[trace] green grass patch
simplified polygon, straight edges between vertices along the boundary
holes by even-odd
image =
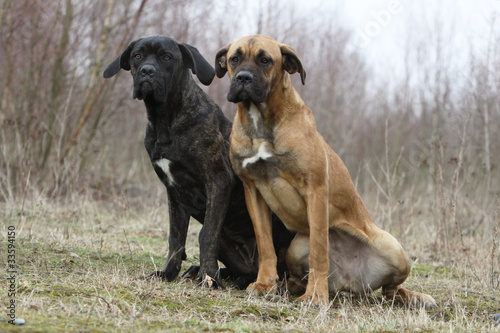
[[[494,329],[492,315],[500,312],[500,293],[481,279],[487,277],[487,270],[467,270],[467,262],[463,261],[448,265],[431,261],[415,264],[405,287],[434,295],[440,307],[430,311],[405,307],[383,298],[378,291],[366,297],[353,296],[345,293],[333,295],[329,306],[320,308],[299,303],[293,295],[269,295],[265,297],[254,296],[238,290],[215,290],[198,287],[196,283],[179,278],[171,283],[147,278],[148,274],[163,266],[167,250],[166,237],[167,224],[162,228],[137,211],[117,214],[117,218],[106,209],[102,213],[98,207],[77,212],[54,211],[8,214],[0,226],[6,231],[8,225],[16,225],[16,261],[18,272],[16,279],[16,317],[27,320],[24,326],[14,326],[0,321],[0,332],[138,332],[161,331],[190,332],[196,331],[219,332],[302,332],[306,331],[323,332],[390,332],[413,331],[425,332],[444,331],[486,331]],[[197,234],[200,226],[193,220],[186,249],[189,258],[183,264],[183,270],[198,262]],[[6,237],[0,236],[0,258],[6,258]],[[0,299],[0,306],[6,310],[8,299],[5,294]]]

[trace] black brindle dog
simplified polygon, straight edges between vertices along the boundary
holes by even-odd
[[[252,223],[246,207],[242,183],[233,171],[229,159],[229,137],[232,125],[216,104],[194,81],[191,72],[205,85],[209,85],[215,74],[213,67],[206,61],[196,48],[163,36],[152,36],[133,41],[121,55],[104,70],[104,78],[110,78],[122,69],[131,71],[134,83],[133,97],[144,101],[146,107],[148,122],[144,144],[156,173],[166,187],[169,201],[170,226],[168,259],[163,270],[152,274],[170,281],[178,277],[182,260],[186,259],[185,244],[190,216],[204,224],[199,236],[200,250],[200,265],[189,268],[183,276],[193,277],[198,276],[200,283],[223,287],[221,280],[223,276],[219,270],[217,260],[221,261],[227,268],[225,272],[235,278],[235,287],[244,288],[257,277],[258,265],[257,248]],[[283,255],[294,235],[274,216],[273,227],[274,242],[278,256]],[[281,273],[287,269],[283,259]]]

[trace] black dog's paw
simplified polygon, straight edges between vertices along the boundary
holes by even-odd
[[[163,280],[165,280],[164,273],[163,271],[155,271],[150,274],[146,276],[146,278],[151,279],[155,279],[155,278]]]
[[[230,271],[226,268],[220,268],[217,273],[213,276],[207,273],[205,273],[202,277],[200,271],[200,266],[196,265],[191,265],[182,275],[182,277],[187,279],[194,280],[198,278],[198,285],[202,287],[212,288],[217,289],[225,289],[222,281],[231,277]]]
[[[192,265],[182,274],[182,278],[184,278],[192,280],[196,279],[200,269],[200,266],[196,265]]]
[[[200,266],[198,269],[197,277],[198,285],[202,287],[208,288],[219,289],[225,289],[224,285],[222,281],[222,277],[221,270],[217,266],[210,269]]]
[[[246,290],[246,289],[250,283],[254,282],[256,277],[250,276],[240,276],[236,278],[231,286],[231,288],[239,290]]]
[[[224,286],[222,282],[221,276],[220,271],[213,275],[213,276],[207,273],[200,273],[200,266],[196,265],[191,265],[182,275],[182,277],[191,280],[197,279],[198,286],[202,287],[218,289],[224,289]]]
[[[201,287],[217,289],[225,289],[219,274],[218,273],[213,276],[210,275],[204,272],[203,276],[200,276],[198,281],[200,282],[197,284]]]
[[[154,272],[147,276],[147,278],[153,279],[151,278],[157,278],[166,281],[170,282],[174,280],[177,276],[177,274],[172,274],[167,271],[154,271]]]

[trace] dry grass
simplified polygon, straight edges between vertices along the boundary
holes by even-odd
[[[317,308],[297,303],[294,296],[284,295],[264,298],[249,296],[245,291],[202,289],[190,281],[179,279],[172,283],[146,279],[146,275],[163,264],[166,252],[167,206],[160,202],[137,202],[122,197],[103,202],[81,197],[66,205],[30,200],[23,205],[1,204],[1,219],[2,245],[0,249],[0,258],[6,258],[5,238],[8,225],[17,226],[16,257],[19,272],[17,280],[17,318],[23,318],[28,323],[20,328],[0,322],[0,331],[61,332],[109,332],[119,330],[125,332],[170,331],[190,332],[195,331],[265,332],[340,331],[350,332],[451,331],[478,332],[495,330],[492,314],[500,312],[500,292],[487,281],[490,276],[488,248],[466,236],[464,242],[470,244],[465,257],[451,260],[424,255],[434,241],[425,235],[407,237],[405,244],[410,255],[416,259],[416,264],[405,286],[432,294],[441,306],[436,310],[410,309],[385,300],[376,292],[368,298],[356,298],[345,295],[333,296],[329,307]],[[197,233],[200,225],[193,220],[189,234],[187,247],[188,259],[183,269],[198,261]],[[9,297],[1,296],[0,305],[5,309]],[[450,247],[461,251],[461,245],[452,243]]]

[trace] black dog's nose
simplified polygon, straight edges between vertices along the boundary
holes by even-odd
[[[156,69],[154,66],[150,65],[145,65],[140,68],[141,75],[147,76],[145,75],[152,76],[155,74],[156,70]]]
[[[251,83],[253,80],[253,75],[251,72],[247,71],[241,71],[236,75],[235,79],[240,82],[243,83]]]

